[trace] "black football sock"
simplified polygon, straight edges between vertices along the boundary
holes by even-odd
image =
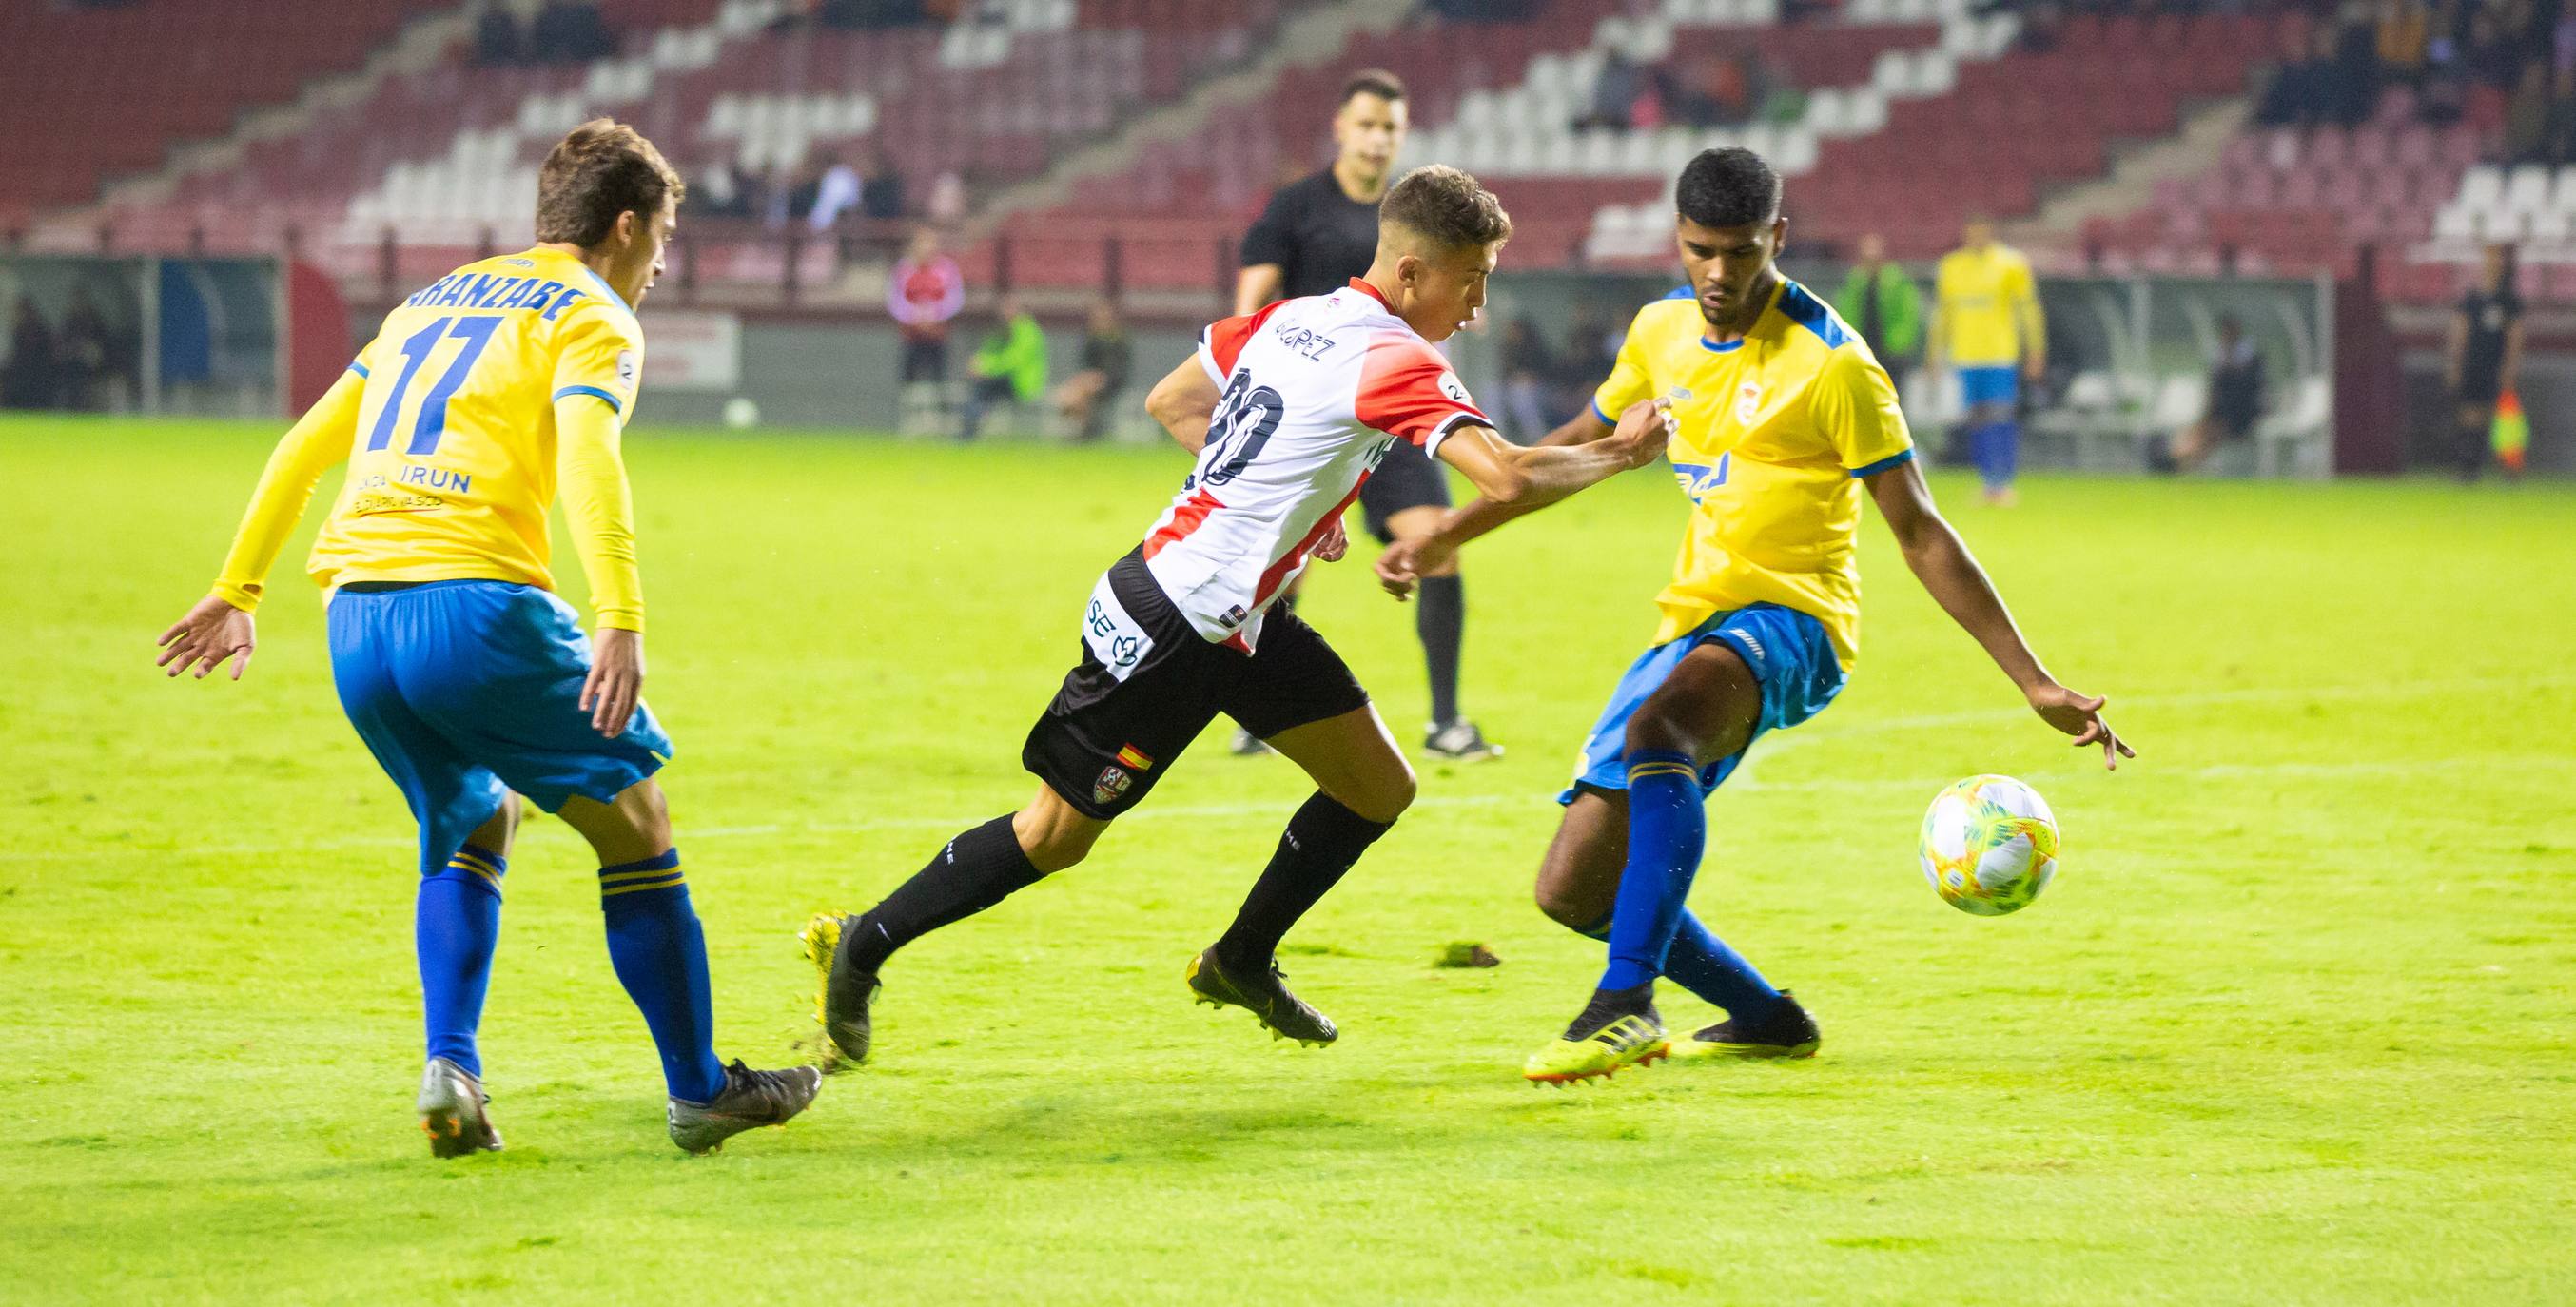
[[[1456,576],[1422,578],[1418,584],[1417,630],[1424,650],[1429,681],[1432,724],[1444,727],[1458,720],[1458,686],[1464,623],[1463,578]]]
[[[1585,1038],[1623,1016],[1638,1015],[1659,1020],[1652,1003],[1654,985],[1650,982],[1623,990],[1597,989],[1584,1010],[1567,1029],[1564,1037],[1569,1040]]]
[[[1369,821],[1320,791],[1305,802],[1288,823],[1272,859],[1254,885],[1236,919],[1215,945],[1218,961],[1229,970],[1266,968],[1286,932],[1330,890],[1376,839],[1390,829],[1390,824]]]
[[[957,835],[919,872],[862,915],[846,945],[849,958],[861,971],[876,972],[896,949],[926,933],[994,906],[1012,893],[1044,877],[1021,848],[1014,833],[1012,815],[1007,814]]]

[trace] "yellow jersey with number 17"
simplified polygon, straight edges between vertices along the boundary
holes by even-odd
[[[1640,310],[1629,329],[1611,375],[1595,393],[1596,414],[1608,422],[1637,400],[1670,395],[1677,431],[1667,450],[1675,475],[1694,508],[1670,584],[1655,599],[1663,617],[1654,644],[1685,635],[1714,614],[1758,603],[1778,604],[1818,618],[1846,669],[1857,659],[1859,588],[1855,543],[1863,496],[1859,478],[1895,467],[1915,456],[1890,378],[1855,332],[1805,287],[1784,278],[1752,328],[1738,341],[1710,343],[1699,304],[1687,286]]]
[[[505,580],[552,588],[547,510],[556,497],[558,457],[554,403],[569,396],[593,397],[616,410],[621,425],[634,411],[644,343],[636,316],[613,289],[570,253],[539,249],[470,263],[412,295],[388,314],[381,332],[350,367],[365,378],[345,484],[312,549],[307,571],[325,587],[360,581]]]

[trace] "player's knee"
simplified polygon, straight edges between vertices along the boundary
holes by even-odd
[[[1075,866],[1085,859],[1107,823],[1082,819],[1067,805],[1057,802],[1032,806],[1013,817],[1013,833],[1032,866],[1042,873],[1051,874]]]
[[[1696,755],[1697,742],[1688,723],[1668,705],[1660,705],[1650,699],[1631,716],[1625,735],[1625,751],[1631,758],[1642,752],[1678,752]]]
[[[1586,894],[1568,878],[1543,871],[1534,888],[1534,897],[1539,910],[1551,920],[1570,929],[1580,931],[1590,927],[1602,914],[1593,902],[1595,896]]]
[[[1412,768],[1399,757],[1388,771],[1363,783],[1333,794],[1334,798],[1363,819],[1380,824],[1392,824],[1408,809],[1418,793],[1418,783]]]

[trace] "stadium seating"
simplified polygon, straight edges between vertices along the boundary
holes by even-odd
[[[314,79],[353,71],[414,17],[453,7],[449,0],[387,0],[292,9],[262,0],[150,0],[113,8],[72,10],[35,2],[0,5],[0,171],[12,180],[0,193],[0,219],[15,220],[41,210],[93,200],[103,180],[156,166],[178,142],[222,134],[247,110],[290,102]],[[102,48],[119,52],[113,61],[95,57]]]
[[[975,183],[996,184],[1037,173],[1067,144],[1099,135],[1122,116],[1175,99],[1198,79],[1240,61],[1256,33],[1305,0],[1258,0],[1226,7],[1143,0],[990,0],[949,26],[855,31],[782,23],[788,0],[625,0],[607,7],[608,22],[623,34],[619,55],[581,67],[474,67],[459,57],[419,72],[387,78],[366,100],[287,138],[250,145],[238,166],[185,178],[174,198],[122,216],[128,224],[185,225],[221,243],[286,223],[339,238],[318,254],[347,274],[369,266],[379,233],[397,229],[424,267],[489,232],[500,241],[523,239],[532,208],[533,165],[544,146],[584,116],[611,111],[638,123],[686,173],[725,157],[749,172],[792,175],[844,144],[870,140],[917,189],[951,169]]]

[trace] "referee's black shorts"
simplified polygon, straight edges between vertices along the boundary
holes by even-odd
[[[1362,488],[1360,498],[1365,528],[1383,545],[1395,542],[1388,521],[1394,514],[1419,507],[1450,508],[1452,501],[1444,469],[1418,446],[1401,440],[1394,443]]]

